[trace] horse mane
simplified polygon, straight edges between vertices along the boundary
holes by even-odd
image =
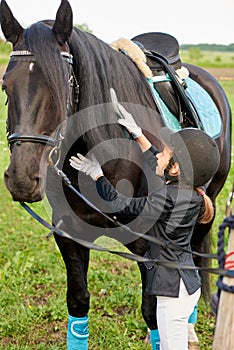
[[[155,104],[148,84],[144,76],[131,59],[123,53],[115,50],[108,44],[99,39],[94,35],[90,33],[82,31],[75,27],[69,41],[69,45],[74,61],[73,68],[80,88],[78,109],[81,111],[90,107],[107,104],[111,102],[110,93],[110,87],[115,89],[118,99],[134,117],[139,113],[139,106],[144,106],[155,113]],[[89,148],[105,139],[105,131],[108,138],[125,137],[122,129],[118,124],[116,115],[116,125],[107,125],[101,130],[102,134],[98,134],[96,129],[95,134],[89,133],[89,137],[85,141],[90,144]],[[96,107],[95,112],[95,118],[103,119],[103,108],[99,113]],[[144,117],[147,123],[147,116],[142,114],[141,118]]]
[[[123,53],[115,50],[109,45],[90,33],[82,31],[75,27],[72,34],[69,44],[74,58],[74,69],[76,70],[81,88],[81,94],[82,92],[82,87],[84,90],[89,89],[90,93],[83,98],[82,105],[83,108],[100,103],[110,102],[110,95],[109,90],[112,86],[116,91],[121,102],[130,102],[147,106],[151,105],[154,109],[154,105],[152,101],[149,97],[149,92],[147,84],[143,75],[132,60]]]

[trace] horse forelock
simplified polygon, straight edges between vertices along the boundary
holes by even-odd
[[[65,115],[66,111],[67,91],[66,79],[66,74],[63,61],[60,52],[58,44],[54,36],[50,26],[42,22],[37,22],[25,30],[24,36],[26,45],[28,50],[33,53],[36,62],[40,69],[45,80],[47,85],[52,93],[51,95],[56,103],[57,107],[59,107],[61,115]]]

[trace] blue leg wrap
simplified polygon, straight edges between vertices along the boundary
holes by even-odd
[[[152,350],[160,350],[160,339],[158,329],[154,329],[156,330],[151,330],[150,334],[150,338],[152,346]]]
[[[88,316],[87,316],[80,318],[74,317],[69,315],[68,318],[67,340],[67,350],[88,350],[88,339],[89,335],[88,330]]]
[[[194,308],[193,312],[192,313],[189,318],[188,323],[196,324],[197,320],[197,310],[198,306],[197,304]]]

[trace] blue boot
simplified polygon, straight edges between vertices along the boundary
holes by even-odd
[[[192,313],[189,318],[188,323],[196,324],[198,315],[197,314],[197,310],[198,306],[197,304],[194,308],[194,309]]]
[[[156,330],[151,330],[150,334],[150,338],[152,346],[152,350],[160,350],[160,339],[158,329],[154,329]]]
[[[80,318],[74,317],[69,315],[68,318],[67,342],[67,350],[88,350],[88,339],[89,335],[88,330],[88,316],[87,316]]]
[[[195,325],[197,321],[197,311],[198,305],[196,305],[192,313],[189,318],[188,323],[188,343],[190,344],[191,348],[197,348],[199,345],[199,341],[195,331]]]

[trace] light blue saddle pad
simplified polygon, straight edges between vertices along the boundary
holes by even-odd
[[[202,87],[196,82],[190,78],[186,78],[187,87],[184,91],[192,103],[196,111],[203,126],[204,131],[213,138],[219,137],[222,132],[222,120],[218,109],[210,95],[206,91],[203,87]]]
[[[152,91],[155,102],[161,115],[166,126],[171,129],[176,131],[182,129],[182,128],[178,120],[175,116],[175,115],[171,113],[167,106],[161,98],[157,90],[154,86],[154,83],[160,81],[160,82],[165,81],[170,81],[170,78],[166,75],[164,78],[159,80],[158,77],[149,78],[147,79]]]
[[[222,130],[222,120],[219,111],[211,97],[206,91],[203,87],[202,87],[196,82],[190,78],[187,78],[186,81],[187,87],[185,90],[186,95],[190,100],[194,107],[197,113],[203,127],[203,129],[207,134],[213,138],[217,138],[221,134]],[[152,91],[155,101],[161,114],[166,126],[174,130],[179,130],[182,128],[177,118],[170,111],[160,96],[154,85],[155,82],[159,81],[158,77],[152,77],[154,78],[147,79]],[[160,81],[170,81],[170,77],[166,75],[163,80],[161,78]]]

